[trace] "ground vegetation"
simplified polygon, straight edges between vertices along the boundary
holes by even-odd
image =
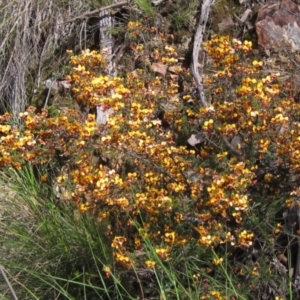
[[[59,103],[44,101],[39,105],[28,95],[13,108],[12,102],[3,108],[12,108],[0,115],[0,166],[7,196],[1,200],[0,229],[2,235],[0,264],[9,284],[0,287],[4,298],[13,292],[23,299],[291,299],[298,297],[299,255],[299,120],[300,111],[297,88],[283,77],[280,70],[269,70],[254,47],[256,41],[244,39],[239,29],[227,35],[212,32],[213,18],[203,28],[201,6],[196,2],[168,1],[171,11],[147,1],[136,1],[132,3],[113,6],[118,21],[110,32],[117,42],[116,63],[117,75],[112,77],[107,49],[95,46],[88,37],[96,27],[93,18],[101,7],[115,5],[111,3],[88,3],[91,13],[75,14],[70,3],[61,3],[70,14],[66,24],[85,23],[83,43],[65,44],[68,51],[59,54],[63,59],[55,77],[69,84],[68,91],[59,94]],[[194,36],[204,38],[196,54]],[[14,7],[7,4],[2,8],[2,12]],[[218,10],[220,2],[209,8]],[[29,79],[28,88],[32,87],[33,81]]]

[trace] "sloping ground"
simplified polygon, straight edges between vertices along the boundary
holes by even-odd
[[[16,237],[16,248],[11,245],[7,244],[7,241],[14,241],[14,236],[18,236],[18,232],[11,232],[15,224],[22,225],[25,231],[30,235],[34,235],[36,230],[36,217],[28,207],[23,202],[21,197],[17,195],[14,191],[5,186],[3,189],[5,197],[0,200],[0,232],[5,238],[0,242],[0,246],[7,259],[19,257],[22,258],[23,249]],[[166,12],[163,18],[167,19],[166,23],[162,22],[167,30],[174,34],[179,44],[183,41],[189,40],[194,33],[196,22],[191,18],[181,17],[175,9],[172,16]],[[158,69],[153,70],[153,66],[147,65],[148,57],[131,57],[129,49],[131,41],[126,34],[126,32],[121,32],[117,37],[121,38],[116,45],[120,47],[119,58],[120,69],[129,67],[127,63],[130,62],[133,70],[138,66],[146,69],[150,68],[153,71],[161,74],[162,70],[157,65]],[[269,57],[265,57],[265,67],[264,71],[267,73],[274,69],[284,71],[288,77],[282,78],[283,81],[290,77],[297,66],[298,62],[294,59],[298,57],[287,58],[279,53],[274,54]],[[260,298],[271,297],[284,293],[273,281],[266,283],[260,283],[261,291]],[[236,255],[245,265],[255,269],[255,265],[252,259],[256,250],[252,249],[253,253],[245,251],[241,256]],[[277,270],[280,274],[281,278],[285,278],[287,270],[282,270],[282,266],[276,261],[267,261],[267,258],[263,263]],[[137,9],[137,14],[133,13],[129,10],[133,19],[143,15],[142,9],[133,5],[132,10]],[[244,29],[245,24],[236,27],[233,35],[239,36]],[[265,241],[257,241],[258,245],[256,245],[260,250],[267,247]],[[186,51],[191,50],[188,42],[181,49],[183,57]],[[147,35],[139,39],[148,44],[151,49],[150,43],[154,41],[147,40]],[[273,254],[272,250],[268,249],[264,252],[266,257]],[[192,55],[187,55],[184,61],[188,64]],[[193,83],[189,82],[185,89],[192,89]],[[180,1],[173,6],[178,7],[185,5]],[[60,75],[64,75],[63,69],[58,68]],[[257,51],[257,58],[261,57],[262,52]],[[3,290],[7,292],[7,286],[3,284]],[[213,18],[210,25],[215,25]],[[42,263],[37,257],[37,264]],[[149,19],[149,24],[152,24],[153,20]],[[28,193],[25,187],[23,193]],[[23,253],[29,253],[27,248]],[[157,8],[163,10],[163,6]],[[13,277],[17,281],[19,277]],[[228,4],[222,3],[224,7]],[[189,17],[193,16],[188,12]],[[254,257],[258,261],[260,258]],[[36,205],[33,201],[33,206]],[[22,274],[17,275],[22,277]],[[177,33],[180,32],[182,36]],[[283,60],[286,59],[285,64]],[[171,20],[168,20],[169,16]]]
[[[32,232],[34,231],[34,219],[29,208],[22,199],[12,187],[8,186],[6,182],[1,181],[0,186],[0,237],[0,251],[1,255],[0,264],[1,269],[0,278],[0,299],[12,299],[12,295],[11,292],[16,293],[20,300],[23,293],[23,288],[17,284],[19,277],[22,277],[22,271],[14,272],[10,273],[13,270],[5,269],[1,264],[10,260],[15,262],[19,259],[23,259],[23,256],[31,255],[27,252],[23,253],[22,246],[18,241],[17,243],[19,233],[14,231],[16,224],[23,226],[23,230],[28,230]],[[6,279],[9,282],[5,282]]]

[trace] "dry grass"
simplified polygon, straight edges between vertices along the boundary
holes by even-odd
[[[5,0],[0,2],[0,108],[2,111],[11,110],[16,114],[24,110],[31,96],[48,74],[43,74],[43,67],[48,67],[60,61],[63,57],[62,53],[68,45],[72,46],[75,42],[84,44],[86,35],[87,25],[84,19],[76,19],[76,22],[67,22],[70,20],[79,17],[85,12],[95,8],[95,4],[82,0],[67,0],[63,1],[53,0],[37,0],[9,1]]]

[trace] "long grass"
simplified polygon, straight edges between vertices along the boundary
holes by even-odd
[[[111,240],[105,234],[107,224],[98,223],[92,215],[79,214],[73,204],[55,198],[51,185],[39,182],[40,175],[45,173],[47,169],[38,169],[32,166],[20,170],[9,170],[1,173],[0,216],[0,265],[5,273],[8,281],[0,280],[0,299],[10,299],[13,291],[19,299],[134,299],[138,296],[143,298],[172,300],[208,298],[221,290],[223,299],[261,299],[265,289],[275,286],[277,295],[287,294],[291,300],[293,292],[290,279],[281,273],[270,272],[272,257],[275,257],[273,242],[268,240],[274,230],[281,199],[276,203],[253,206],[247,224],[257,233],[257,238],[261,237],[262,243],[261,249],[255,245],[260,257],[252,258],[248,249],[229,249],[227,244],[214,248],[199,246],[196,239],[194,243],[178,247],[174,246],[167,261],[160,258],[152,241],[146,237],[142,240],[145,252],[141,261],[131,270],[126,271],[115,268]],[[142,262],[146,259],[156,262],[154,269],[141,268]],[[102,269],[107,266],[112,267],[109,277]],[[222,258],[222,263],[214,265],[212,260]],[[142,270],[148,276],[140,275]],[[161,247],[166,247],[162,239]]]
[[[70,204],[62,202],[56,204],[51,190],[48,185],[39,183],[37,170],[31,166],[20,171],[12,170],[1,174],[3,191],[0,202],[1,207],[0,230],[3,237],[0,243],[1,256],[0,261],[11,285],[12,289],[19,299],[136,299],[138,294],[143,298],[171,300],[194,299],[203,296],[214,290],[225,290],[228,297],[234,296],[240,299],[247,299],[235,289],[236,282],[232,275],[228,262],[218,267],[215,274],[209,274],[203,266],[207,265],[217,254],[211,250],[200,249],[195,246],[195,250],[182,248],[175,251],[168,261],[163,261],[156,252],[151,240],[144,238],[143,242],[146,251],[145,255],[156,264],[153,270],[146,269],[151,278],[140,276],[140,269],[124,271],[112,270],[108,279],[102,269],[106,266],[114,266],[113,253],[110,247],[111,241],[104,234],[105,228],[97,223],[93,217],[83,214],[78,215],[77,210]],[[0,289],[0,294],[3,299],[11,297],[11,290],[7,284],[1,284]],[[211,284],[207,291],[204,284],[205,280]],[[132,288],[135,283],[138,287]]]
[[[104,229],[97,225],[92,217],[77,214],[73,206],[60,202],[59,207],[55,205],[47,187],[43,187],[37,180],[33,168],[28,168],[22,171],[11,171],[7,173],[1,174],[3,191],[0,202],[1,210],[0,229],[2,237],[0,244],[1,257],[0,261],[15,292],[20,299],[130,299],[117,277],[107,278],[102,271],[103,267],[113,263],[112,253],[109,249],[110,240],[104,235]],[[2,284],[0,288],[1,299],[8,296],[10,292],[7,285]]]
[[[155,10],[152,5],[150,0],[134,0],[134,2],[138,7],[145,15],[147,17],[151,19],[153,19],[155,16]]]

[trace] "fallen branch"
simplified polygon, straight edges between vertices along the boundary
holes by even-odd
[[[204,89],[202,82],[202,77],[199,72],[198,67],[198,60],[201,46],[202,46],[203,41],[203,37],[208,19],[211,7],[214,2],[214,0],[204,0],[202,4],[200,17],[199,22],[194,39],[192,60],[191,69],[192,74],[196,83],[196,86],[199,93],[200,99],[201,104],[204,106],[208,106],[208,104],[205,96]]]

